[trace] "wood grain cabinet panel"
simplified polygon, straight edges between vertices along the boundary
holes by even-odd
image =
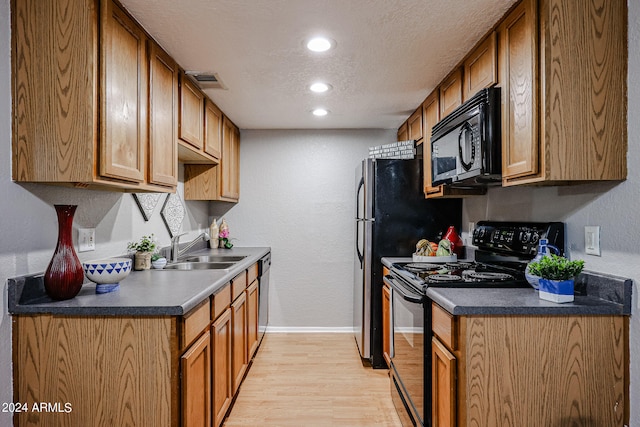
[[[222,423],[233,398],[231,369],[232,363],[232,341],[231,308],[227,308],[212,324],[212,371],[213,385],[212,389],[213,393],[212,403],[213,411],[213,426],[219,427]]]
[[[465,60],[463,65],[464,69],[463,73],[464,77],[463,101],[467,100],[484,88],[490,87],[496,84],[498,79],[497,72],[497,37],[495,32],[491,32],[471,53]]]
[[[251,360],[255,354],[257,350],[259,342],[258,341],[258,306],[259,302],[258,285],[258,281],[254,280],[247,288],[246,292],[247,304],[247,349],[248,353],[247,360]]]
[[[221,156],[222,146],[222,131],[223,115],[221,111],[210,99],[206,98],[205,103],[205,129],[204,152],[219,160]]]
[[[209,427],[211,423],[210,409],[211,405],[210,399],[211,379],[210,371],[211,367],[211,358],[210,335],[208,331],[204,335],[185,352],[181,359],[182,393],[182,426],[187,427]]]
[[[397,141],[405,141],[409,139],[408,136],[408,132],[409,132],[408,128],[408,124],[406,121],[398,128],[397,135]]]
[[[175,191],[177,166],[168,143],[172,139],[171,82],[160,82],[163,72],[147,54],[148,35],[115,1],[98,2],[91,0],[44,2],[27,0],[15,2],[12,8],[13,126],[13,179],[22,182],[37,182],[122,191]],[[167,123],[157,121],[158,115],[167,112]],[[150,103],[149,89],[154,92],[155,103]],[[149,123],[150,108],[154,115]],[[166,60],[164,65],[176,68]],[[161,154],[163,161],[157,162]]]
[[[538,78],[538,63],[537,59],[538,41],[536,36],[538,29],[537,4],[536,0],[523,0],[497,28],[500,35],[500,83],[502,87],[502,133],[503,137],[502,154],[502,173],[504,178],[536,175],[539,169],[538,124],[538,93],[534,85]]]
[[[450,353],[442,343],[433,337],[432,342],[432,416],[433,426],[442,427],[456,427],[456,359],[454,355]]]
[[[102,6],[101,35],[103,82],[101,118],[103,122],[100,147],[100,174],[106,177],[141,182],[145,180],[146,167],[147,121],[148,78],[146,45],[147,38],[142,28],[135,23],[121,8],[111,1],[105,1]]]
[[[499,76],[503,99],[503,185],[534,184],[565,184],[604,180],[622,180],[626,178],[627,128],[627,2],[580,3],[557,0],[523,0],[498,27],[499,39]]]
[[[204,112],[205,96],[190,78],[183,73],[180,73],[180,89],[179,96],[180,102],[179,117],[179,123],[178,127],[180,140],[181,140],[200,150],[204,148]]]
[[[383,337],[382,335],[383,347],[383,356],[388,366],[390,367],[391,355],[392,327],[391,310],[391,300],[392,290],[386,283],[383,287],[382,299],[382,329]]]
[[[247,313],[246,294],[243,292],[231,305],[232,348],[232,391],[234,395],[237,391],[246,371],[248,364],[247,353]]]
[[[408,135],[408,139],[416,141],[416,145],[421,144],[423,139],[423,115],[422,106],[420,106],[409,118],[407,122]]]
[[[239,199],[240,150],[240,138],[239,129],[225,116],[223,121],[222,156],[220,164],[218,178],[219,176],[220,200],[237,202]]]
[[[176,186],[178,175],[177,132],[178,84],[179,70],[176,62],[153,41],[149,41],[149,107],[148,111],[149,123],[149,182],[160,185]]]
[[[463,75],[463,71],[462,67],[458,67],[440,84],[439,91],[440,119],[444,118],[459,106],[462,104],[462,97],[463,83],[462,79]]]

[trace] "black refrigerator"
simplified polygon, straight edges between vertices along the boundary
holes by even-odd
[[[355,339],[363,362],[375,368],[387,367],[383,358],[382,337],[382,257],[410,257],[419,239],[435,240],[453,224],[459,232],[462,218],[462,201],[458,199],[425,199],[423,190],[422,159],[365,159],[356,170],[355,260],[354,265],[354,297],[353,322]]]

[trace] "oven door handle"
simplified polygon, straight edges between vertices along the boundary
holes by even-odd
[[[422,303],[424,300],[424,296],[416,293],[412,291],[389,275],[383,278],[384,283],[388,285],[396,292],[405,300],[414,303]]]

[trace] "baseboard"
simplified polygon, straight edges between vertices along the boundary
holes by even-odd
[[[268,326],[265,333],[353,333],[353,327],[294,327],[272,326]]]

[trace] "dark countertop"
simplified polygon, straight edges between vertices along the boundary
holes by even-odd
[[[45,293],[42,279],[43,273],[9,279],[8,286],[9,314],[27,314],[42,313],[72,315],[152,315],[156,316],[185,314],[206,298],[213,294],[230,280],[256,262],[270,251],[270,247],[235,247],[231,249],[202,249],[189,253],[189,255],[206,255],[210,254],[229,255],[242,255],[247,257],[238,262],[230,270],[155,270],[133,271],[121,282],[119,290],[104,294],[95,294],[95,284],[91,282],[85,283],[77,296],[69,300],[55,301],[49,298]]]
[[[576,289],[574,302],[568,303],[556,303],[540,299],[537,291],[531,287],[521,288],[456,288],[434,287],[427,288],[427,296],[452,315],[631,315],[631,304],[632,280],[606,274],[588,271],[584,271],[576,280]],[[382,258],[382,264],[388,267],[394,262],[410,261],[412,258]]]

